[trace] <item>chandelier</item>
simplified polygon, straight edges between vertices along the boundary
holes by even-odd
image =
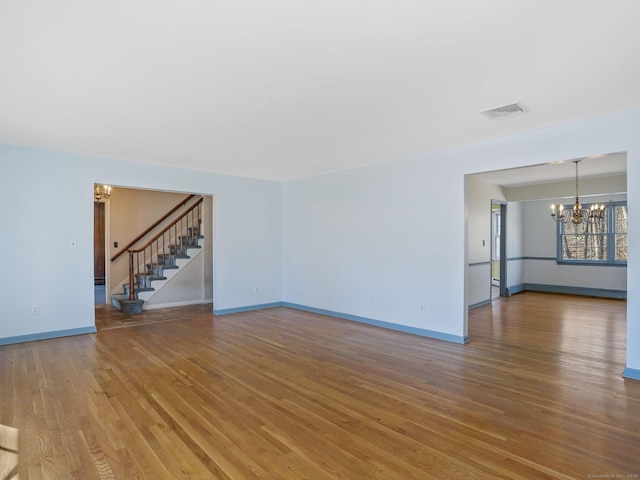
[[[579,200],[578,189],[578,164],[581,160],[574,160],[576,173],[575,176],[575,202],[571,211],[565,212],[563,204],[558,206],[554,204],[551,207],[551,218],[557,222],[568,224],[568,223],[579,224],[603,224],[604,220],[605,204],[592,204],[589,209],[583,208]]]
[[[100,201],[103,199],[109,198],[111,194],[112,187],[109,185],[100,185],[96,184],[95,186],[94,184],[94,193],[95,201]]]

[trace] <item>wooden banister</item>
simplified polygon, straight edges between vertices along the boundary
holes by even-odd
[[[157,240],[170,230],[175,227],[176,223],[180,221],[180,218],[177,222],[173,222],[156,235],[143,246],[136,249],[129,251],[136,253],[141,252],[153,244]],[[203,202],[204,198],[202,196],[198,201],[193,204],[190,208],[182,217],[186,216],[190,213],[199,205]]]
[[[167,268],[175,268],[175,258],[186,258],[186,251],[190,248],[200,248],[198,241],[202,238],[200,230],[202,219],[202,205],[205,197],[201,197],[193,204],[142,246],[136,249],[128,249],[129,257],[129,277],[128,286],[129,300],[132,301],[136,298],[135,289],[149,289],[151,280],[164,280],[163,270]]]
[[[187,198],[183,200],[177,205],[165,214],[158,220],[152,225],[145,230],[140,234],[120,251],[111,257],[111,261],[113,262],[139,241],[151,232],[155,228],[168,218],[174,213],[189,202],[193,198],[197,195],[191,194]]]

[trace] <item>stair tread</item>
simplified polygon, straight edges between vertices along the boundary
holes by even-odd
[[[158,280],[166,280],[167,278],[168,277],[158,275],[143,273],[137,273],[136,272],[135,277],[139,278],[140,277],[144,277],[151,281]]]
[[[140,300],[136,296],[142,292],[151,292],[157,290],[152,287],[140,287],[139,284],[150,285],[150,282],[157,280],[167,280],[167,277],[159,274],[165,270],[181,268],[174,263],[179,259],[186,260],[193,258],[187,254],[188,249],[203,249],[199,241],[205,238],[205,235],[201,234],[201,229],[198,225],[187,228],[188,235],[175,236],[174,242],[180,240],[180,244],[168,245],[168,252],[157,253],[157,261],[145,264],[148,270],[135,274],[136,279],[133,290],[136,302]],[[123,285],[124,293],[116,294],[111,295],[112,300],[118,303],[121,301],[128,301],[130,296],[127,292],[129,288],[129,283]]]
[[[147,263],[146,267],[155,273],[142,272],[135,274],[136,282],[134,285],[134,292],[135,300],[138,301],[138,294],[144,292],[154,292],[156,289],[152,287],[141,287],[137,284],[141,283],[149,285],[153,280],[167,280],[167,276],[157,274],[166,269],[179,269],[180,267],[174,263],[179,259],[188,259],[193,258],[186,253],[188,249],[202,249],[203,247],[197,243],[201,239],[205,239],[204,235],[199,234],[182,236],[182,243],[168,246],[168,252],[158,253],[156,262]],[[129,283],[122,285],[126,293],[114,294],[110,297],[116,302],[125,301],[129,300],[129,293],[126,292],[129,288]]]
[[[156,288],[150,287],[146,287],[138,288],[140,287],[135,287],[134,289],[134,293],[141,292],[154,291],[155,289]],[[124,293],[125,294],[116,294],[119,295],[124,295],[128,298],[128,294]],[[125,285],[128,287],[128,284],[124,284],[123,287],[124,289]]]

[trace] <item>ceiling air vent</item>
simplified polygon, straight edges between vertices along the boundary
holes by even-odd
[[[484,110],[480,112],[492,120],[498,120],[522,114],[528,111],[522,104],[516,102],[509,104],[500,106]]]

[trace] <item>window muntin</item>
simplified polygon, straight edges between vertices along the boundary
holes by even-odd
[[[614,205],[615,213],[615,220],[614,229],[615,241],[615,261],[623,262],[627,262],[627,228],[628,212],[626,202],[625,204]]]
[[[604,213],[605,219],[603,223],[598,225],[588,224],[576,225],[572,223],[564,224],[560,223],[558,227],[558,250],[557,261],[561,263],[571,263],[626,264],[627,258],[627,222],[628,214],[626,202],[616,202],[606,206]],[[588,204],[585,208],[589,208]]]

